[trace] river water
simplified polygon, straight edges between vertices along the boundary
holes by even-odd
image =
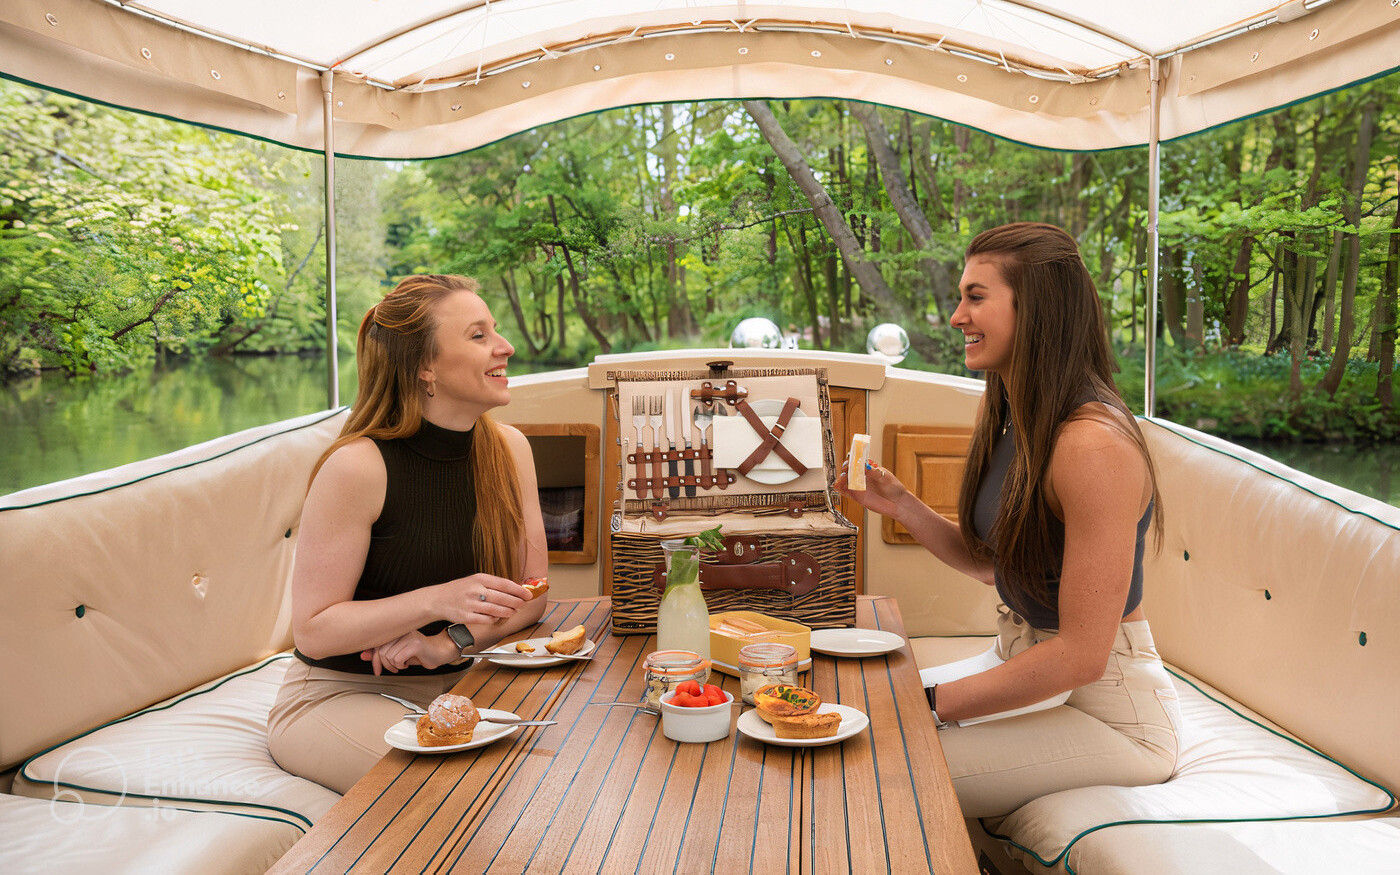
[[[165,453],[228,433],[326,408],[324,359],[303,358],[284,356],[204,360],[174,365],[149,373],[78,381],[52,375],[14,381],[0,387],[0,433],[6,438],[0,449],[0,495]],[[1250,448],[1308,473],[1400,507],[1400,446],[1376,446],[1288,444],[1250,444]],[[347,355],[340,368],[341,403],[352,401],[356,384],[353,362]],[[512,372],[527,372],[531,367],[512,363]]]

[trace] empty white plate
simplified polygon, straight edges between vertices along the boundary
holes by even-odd
[[[863,657],[884,654],[898,649],[905,645],[905,640],[902,636],[888,631],[858,628],[838,628],[830,629],[812,630],[810,640],[810,650],[834,656]]]

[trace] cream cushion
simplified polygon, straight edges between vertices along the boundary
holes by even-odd
[[[339,432],[347,413],[327,411],[226,436],[167,455],[0,497],[0,605],[0,639],[5,645],[6,669],[0,676],[0,769],[90,728],[222,676],[291,646],[289,581],[301,508],[313,464]]]
[[[170,873],[174,875],[238,875],[264,872],[300,838],[303,830],[286,822],[223,812],[191,811],[164,806],[158,809],[95,805],[0,795],[0,872],[57,875],[65,873]]]
[[[1297,821],[1194,824],[1138,824],[1118,826],[1090,834],[1076,844],[1068,857],[1069,871],[1097,875],[1177,875],[1181,873],[1227,872],[1231,875],[1312,875],[1319,873],[1346,873],[1350,875],[1395,875],[1400,872],[1400,819],[1392,818],[1340,821]]]
[[[314,782],[284,772],[269,755],[266,737],[268,714],[292,656],[281,655],[85,734],[25,762],[15,781],[15,793],[51,799],[58,788],[68,797],[121,805],[175,804],[191,808],[208,807],[277,819],[307,828],[337,802],[340,795]]]
[[[1160,554],[1149,550],[1144,562],[1144,604],[1161,657],[1256,709],[1329,755],[1381,783],[1400,788],[1400,614],[1400,509],[1302,474],[1234,444],[1165,421],[1145,420],[1142,427],[1156,463],[1167,532]]]
[[[1062,866],[1068,851],[1081,839],[1113,825],[1136,822],[1241,821],[1339,816],[1383,812],[1396,802],[1390,792],[1364,780],[1285,734],[1274,725],[1196,679],[1172,669],[1173,680],[1179,694],[1183,721],[1178,769],[1167,783],[1140,787],[1096,786],[1062,791],[1034,799],[997,823],[989,823],[989,834],[1011,841],[1013,850],[1027,865]],[[1148,864],[1141,854],[1133,851],[1123,864]],[[1189,871],[1220,871],[1212,866]]]

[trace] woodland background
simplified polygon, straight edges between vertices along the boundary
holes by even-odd
[[[904,366],[963,374],[960,334],[948,328],[964,246],[976,232],[1011,220],[1060,223],[1078,239],[1109,316],[1126,400],[1140,407],[1147,282],[1147,149],[1078,154],[1034,149],[934,118],[838,100],[786,102],[709,102],[630,107],[571,119],[460,155],[417,163],[341,159],[336,166],[340,345],[350,355],[359,318],[400,276],[417,271],[465,273],[478,278],[519,359],[549,366],[578,365],[600,352],[724,345],[739,319],[760,314],[801,335],[805,347],[863,352],[868,327],[888,320],[905,326],[914,346]],[[0,373],[6,378],[53,370],[91,381],[182,361],[238,355],[323,354],[324,231],[320,156],[113,109],[0,80],[4,141],[0,154]],[[1158,414],[1225,436],[1276,439],[1394,441],[1400,433],[1393,388],[1400,255],[1400,75],[1394,75],[1162,146]]]

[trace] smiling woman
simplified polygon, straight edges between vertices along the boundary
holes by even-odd
[[[510,402],[506,364],[514,348],[500,335],[474,280],[456,276],[409,276],[364,316],[358,336],[359,391],[341,436],[321,458],[308,491],[293,577],[293,633],[300,662],[290,668],[269,718],[269,749],[282,767],[344,793],[389,749],[381,734],[401,709],[378,694],[391,693],[423,707],[454,686],[467,666],[462,657],[539,620],[545,599],[532,599],[518,581],[546,574],[547,556],[532,454],[519,430],[494,423],[486,412]]]

